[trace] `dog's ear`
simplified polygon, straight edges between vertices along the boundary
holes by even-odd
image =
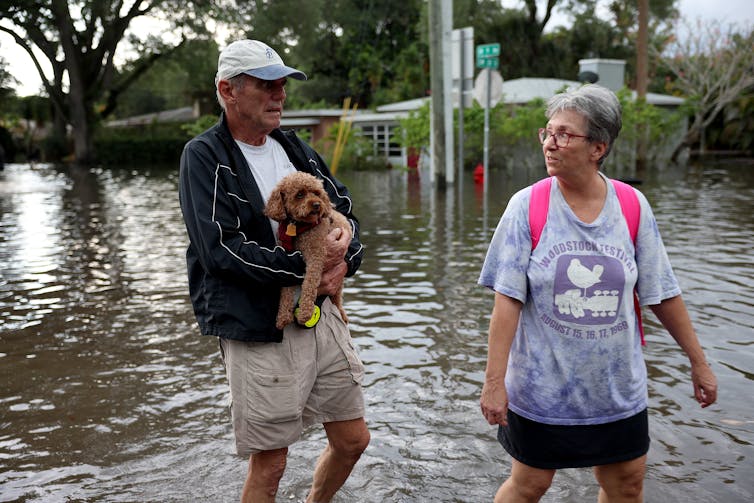
[[[271,194],[265,207],[264,213],[271,219],[279,222],[284,221],[287,217],[284,204],[284,195],[283,191],[279,189],[275,189]]]

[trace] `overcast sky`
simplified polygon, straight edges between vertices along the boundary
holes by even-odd
[[[728,23],[750,26],[754,25],[754,0],[680,0],[678,3],[681,15],[691,21],[699,19],[715,19]],[[17,93],[21,96],[38,94],[41,85],[41,81],[33,64],[27,54],[17,46],[11,37],[5,33],[0,33],[0,52],[8,64],[8,71],[21,83],[17,88]],[[556,13],[547,26],[553,27],[559,24],[568,24],[567,19],[564,15]],[[502,0],[502,4],[506,7],[523,7],[523,0]],[[545,8],[546,0],[538,0],[541,11]]]

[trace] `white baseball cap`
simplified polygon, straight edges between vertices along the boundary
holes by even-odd
[[[243,73],[264,80],[275,80],[285,77],[289,77],[305,81],[307,77],[303,72],[285,65],[277,52],[264,43],[256,40],[245,39],[232,42],[220,53],[218,61],[218,68],[215,81],[216,85],[220,80],[226,80]]]

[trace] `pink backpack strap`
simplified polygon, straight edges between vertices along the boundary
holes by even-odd
[[[548,177],[533,184],[532,187],[529,205],[529,224],[532,243],[531,250],[533,251],[537,246],[547,219],[552,181],[552,177]]]
[[[640,217],[640,204],[635,191],[632,186],[621,181],[610,179],[615,188],[616,192],[632,241],[636,246],[636,239],[638,232]],[[640,305],[637,292],[638,291],[634,290],[634,306],[639,328],[642,345],[646,345],[644,330]]]
[[[627,224],[632,241],[635,245],[640,219],[640,204],[634,188],[628,184],[617,180],[610,179],[614,187],[625,219]]]

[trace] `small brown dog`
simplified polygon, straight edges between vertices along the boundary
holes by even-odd
[[[279,236],[284,248],[289,251],[298,250],[302,253],[306,266],[296,320],[304,326],[313,316],[315,309],[315,303],[326,256],[325,238],[331,230],[337,227],[343,228],[345,232],[351,229],[346,217],[334,209],[320,179],[303,172],[296,172],[284,177],[273,190],[265,207],[265,215],[280,223]],[[293,320],[295,287],[284,287],[281,292],[280,303],[276,323],[277,329],[282,329]],[[342,285],[337,294],[331,297],[332,302],[337,306],[344,322],[348,320],[342,304]]]

